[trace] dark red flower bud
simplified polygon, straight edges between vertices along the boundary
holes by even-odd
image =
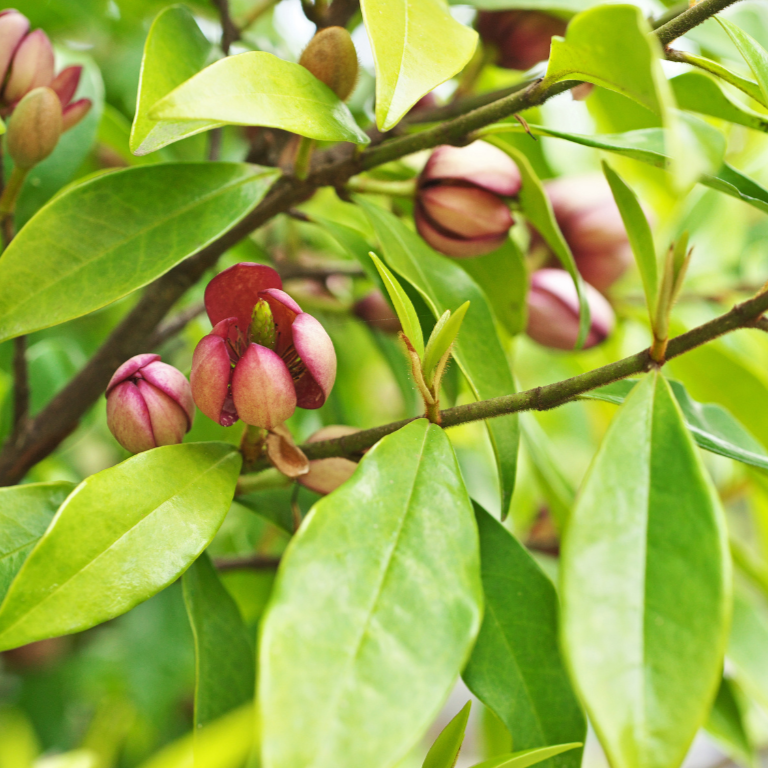
[[[20,44],[28,32],[29,28],[29,20],[15,9],[0,10],[0,91],[12,60]]]
[[[511,11],[481,11],[478,15],[476,27],[484,43],[494,46],[497,52],[497,64],[504,68],[518,70],[527,70],[536,64],[549,58],[552,37],[564,35],[567,24],[563,19],[538,11]]]
[[[562,269],[542,269],[532,274],[531,287],[527,298],[528,320],[526,331],[529,336],[542,345],[558,349],[572,350],[577,342],[579,323],[579,305],[577,293],[572,278]],[[605,340],[612,330],[615,322],[614,312],[605,298],[590,285],[585,284],[586,296],[591,311],[591,325],[583,349],[594,346]]]
[[[466,147],[440,146],[433,152],[419,179],[414,217],[418,232],[434,249],[449,256],[460,258],[478,256],[493,251],[503,244],[514,221],[504,198],[514,196],[520,191],[521,179],[517,166],[504,152],[484,142],[478,141]]]

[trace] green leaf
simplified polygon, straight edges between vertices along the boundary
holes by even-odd
[[[195,641],[196,671],[194,724],[197,729],[251,700],[255,690],[254,651],[237,605],[221,582],[208,555],[204,552],[182,576],[184,598]]]
[[[423,763],[421,768],[454,768],[463,741],[471,707],[471,701],[468,701],[465,705],[441,732],[430,748]]]
[[[362,460],[356,473],[343,487],[316,503],[286,551],[262,627],[259,667],[259,707],[262,719],[262,757],[265,768],[290,768],[311,764],[315,768],[385,768],[394,764],[418,741],[445,701],[471,649],[480,625],[482,598],[477,532],[471,506],[450,444],[443,430],[421,418],[380,441]]]
[[[62,482],[52,482],[21,485],[0,489],[0,602],[5,595],[12,581],[38,540],[46,531],[57,509],[74,487],[74,483]]]
[[[372,251],[369,255],[375,266],[389,295],[406,336],[416,351],[421,360],[424,356],[424,344],[421,326],[414,306],[400,284],[391,272]]]
[[[733,101],[723,92],[715,79],[703,73],[695,71],[691,71],[673,78],[670,83],[680,108],[689,110],[721,119],[759,131],[768,132],[768,118]]]
[[[708,733],[717,740],[729,756],[740,764],[750,766],[754,765],[754,749],[747,732],[741,707],[737,697],[738,692],[736,682],[724,676],[721,681],[719,690],[705,727]]]
[[[385,131],[394,127],[418,100],[437,86],[459,73],[471,59],[477,44],[477,33],[453,19],[444,0],[360,0],[363,18],[373,52],[376,74],[376,118],[379,129]]]
[[[580,324],[576,347],[581,348],[590,330],[590,312],[584,289],[584,284],[569,246],[563,235],[555,218],[551,203],[543,188],[542,184],[526,156],[515,147],[492,136],[488,136],[484,139],[508,154],[517,164],[522,180],[522,186],[518,196],[521,208],[529,222],[533,225],[572,278],[578,294],[580,306]]]
[[[572,743],[542,748],[525,750],[517,752],[500,755],[475,765],[471,768],[525,768],[551,758],[567,751],[582,747],[582,743]]]
[[[730,607],[730,562],[724,518],[717,493],[709,479],[670,388],[658,372],[651,373],[639,382],[614,418],[592,464],[566,528],[561,557],[562,638],[571,673],[613,768],[680,765],[697,731],[707,717],[721,678]]]
[[[137,105],[130,137],[130,150],[137,155],[146,155],[178,140],[219,126],[222,122],[212,121],[199,121],[159,122],[149,117],[149,111],[158,101],[196,74],[203,68],[211,50],[211,45],[202,33],[190,11],[180,4],[163,9],[154,20],[147,36],[141,65]]]
[[[485,612],[479,636],[462,676],[470,690],[499,717],[511,733],[513,745],[528,749],[584,740],[586,736],[586,721],[573,691],[558,648],[557,623],[558,604],[554,586],[522,545],[495,519],[475,503],[475,510],[480,536],[481,570],[485,602]],[[581,749],[550,761],[549,768],[578,768],[581,762]]]
[[[702,179],[701,183],[711,188],[729,195],[743,201],[767,214],[768,212],[768,190],[725,162],[716,175]]]
[[[571,15],[587,9],[601,0],[470,0],[469,5],[477,9],[493,11],[513,9],[553,12],[560,16]]]
[[[452,260],[436,253],[416,234],[405,226],[397,217],[359,196],[356,201],[363,209],[374,227],[389,266],[418,290],[436,317],[467,300],[471,301],[471,310],[465,318],[461,333],[456,341],[453,354],[477,398],[481,400],[514,392],[515,386],[505,352],[499,340],[488,303],[483,293],[464,270]],[[514,487],[519,437],[515,414],[486,421],[498,468],[502,515],[506,517]]]
[[[768,100],[762,92],[759,85],[736,74],[727,69],[720,64],[709,59],[686,52],[680,52],[687,62],[708,72],[727,82],[748,95],[753,99],[764,106],[768,106]]]
[[[84,630],[126,612],[177,579],[212,540],[230,506],[242,459],[233,445],[213,442],[182,444],[158,448],[137,455],[82,482],[63,503],[53,521],[16,576],[0,608],[0,649],[4,650],[41,639]]]
[[[6,131],[6,127],[4,122],[1,117],[0,120],[0,135],[4,134]]]
[[[768,620],[763,606],[758,604],[741,592],[737,592],[734,598],[732,623],[727,655],[734,666],[737,679],[746,693],[760,703],[763,708],[768,707]]]
[[[221,124],[252,125],[277,128],[321,141],[347,141],[365,145],[371,140],[357,125],[350,111],[332,90],[299,64],[285,61],[265,52],[246,52],[217,61],[180,85],[159,101],[149,111],[149,118],[160,121],[213,121]]]
[[[133,167],[93,178],[70,188],[50,202],[19,233],[0,259],[0,341],[76,318],[102,307],[151,282],[184,259],[202,249],[238,222],[262,199],[278,175],[277,171],[244,164],[218,163],[185,163]]]
[[[447,352],[456,339],[470,303],[468,300],[452,313],[448,315],[444,323],[438,322],[431,335],[425,351],[423,366],[425,372],[426,382],[428,386],[432,385],[434,371],[440,361]],[[445,312],[450,313],[450,309]]]
[[[652,318],[655,313],[658,295],[658,285],[657,262],[652,233],[647,218],[635,193],[604,160],[602,163],[603,171],[610,186],[628,235],[630,242],[643,282],[649,314]]]
[[[762,97],[761,101],[764,105],[768,100],[768,52],[758,42],[736,25],[726,19],[716,16],[716,20],[729,36],[750,68],[760,89]]]
[[[728,410],[717,404],[703,404],[693,400],[681,382],[670,380],[668,382],[682,411],[686,425],[699,446],[714,453],[754,466],[768,470],[768,452]],[[637,379],[626,379],[597,389],[582,395],[586,399],[592,399],[621,404],[637,382]]]

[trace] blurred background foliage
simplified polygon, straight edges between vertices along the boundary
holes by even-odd
[[[195,653],[178,583],[121,617],[80,635],[54,639],[2,654],[0,665],[0,768],[24,768],[40,754],[88,749],[93,768],[131,768],[191,728]],[[61,63],[79,62],[86,67],[80,92],[95,102],[88,118],[63,138],[53,156],[34,170],[19,205],[20,226],[63,186],[94,171],[141,163],[207,159],[211,134],[201,134],[139,159],[129,154],[128,137],[136,99],[143,45],[152,18],[169,3],[158,0],[19,0],[13,5],[51,36]],[[343,423],[365,428],[418,413],[418,402],[393,337],[358,320],[350,308],[373,287],[346,252],[319,227],[281,215],[221,259],[219,269],[242,260],[273,263],[295,278],[286,279],[287,290],[328,328],[338,353],[339,375],[329,402],[319,411],[297,411],[289,425],[299,441],[325,424]],[[761,212],[700,185],[682,200],[672,196],[666,174],[645,164],[614,158],[612,162],[653,213],[658,248],[688,229],[695,252],[684,293],[674,315],[675,333],[701,323],[758,289],[766,279],[768,222]],[[768,610],[768,479],[759,470],[704,452],[727,509],[732,536],[740,553],[739,599],[753,607],[748,620],[735,621],[728,674],[734,683],[710,727],[726,755],[748,765],[754,748],[768,744]],[[556,571],[558,509],[571,502],[615,408],[604,402],[577,402],[546,413],[525,416],[520,465],[509,524],[537,553],[549,574]],[[698,401],[722,403],[768,448],[768,335],[741,331],[677,359],[668,368]],[[520,388],[530,388],[584,372],[646,347],[650,341],[639,276],[633,270],[611,290],[619,325],[607,342],[585,352],[565,353],[542,348],[523,335],[505,339]],[[135,302],[135,294],[86,317],[30,335],[29,356],[33,416],[66,384]],[[310,491],[276,487],[239,497],[210,550],[214,557],[281,554],[295,515],[305,513],[316,498]],[[302,13],[300,0],[232,0],[232,17],[246,28],[233,53],[256,48],[295,61],[315,29]],[[658,125],[653,115],[617,94],[597,88],[584,103],[564,95],[523,116],[531,122],[575,133],[618,132]],[[79,480],[128,457],[107,431],[103,398],[55,453],[33,468],[26,481]],[[500,507],[490,446],[482,424],[467,424],[450,431],[471,495],[497,515]],[[598,151],[545,137],[534,143],[522,134],[509,139],[525,150],[542,179],[600,170]],[[728,138],[727,162],[768,186],[768,135],[711,119]],[[230,570],[222,574],[255,640],[259,619],[270,591],[272,569]],[[350,25],[363,70],[350,106],[359,124],[368,128],[373,118],[373,58],[358,13]],[[686,38],[688,47],[748,75],[741,57],[718,24],[710,20]],[[324,188],[302,207],[307,213],[353,226],[373,238],[369,223],[355,207]],[[481,757],[509,750],[509,736],[498,722],[478,704],[467,749]],[[199,312],[185,328],[158,347],[164,359],[188,374],[194,345],[210,328]],[[768,49],[768,5],[744,1],[726,15]],[[0,440],[8,434],[11,415],[11,343],[0,344]],[[241,425],[226,429],[199,415],[186,440],[239,440]],[[522,74],[487,65],[472,87],[480,93],[518,82]],[[225,127],[220,158],[242,161],[249,147],[246,129]],[[220,35],[218,13],[211,3],[188,1],[203,31],[216,44]],[[445,407],[473,397],[454,365],[445,381]],[[379,170],[381,177],[404,178],[415,176],[426,157],[414,156]],[[188,293],[174,311],[193,313],[200,303],[207,278]],[[327,279],[305,278],[301,273],[332,265],[337,271]],[[452,10],[461,21],[472,24],[475,9],[458,3]],[[449,101],[461,78],[439,87],[438,101]],[[692,760],[714,764],[722,754],[709,747]],[[746,732],[739,734],[732,716],[734,707],[745,716]],[[381,198],[381,202],[407,215],[408,203]],[[661,3],[640,4],[651,15],[665,12]],[[453,714],[463,702],[460,690],[447,706]],[[588,749],[586,763],[600,765],[599,753]],[[434,322],[425,307],[421,318],[427,328]],[[522,226],[513,235],[523,242],[527,236]],[[740,92],[728,91],[733,100],[747,100]],[[664,62],[671,75],[681,67]]]

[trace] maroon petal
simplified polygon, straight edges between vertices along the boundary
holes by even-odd
[[[283,423],[294,413],[296,406],[296,392],[288,369],[280,357],[270,349],[256,344],[250,344],[245,354],[236,365],[232,378],[232,395],[239,417],[247,424],[267,429],[271,429]]]
[[[159,361],[154,361],[142,369],[142,377],[152,385],[163,392],[182,408],[187,418],[187,426],[186,431],[190,428],[193,422],[195,411],[190,385],[185,376],[175,367]]]
[[[235,265],[223,271],[211,280],[205,290],[205,306],[212,325],[217,325],[220,321],[230,317],[236,317],[245,333],[251,321],[251,314],[261,291],[272,288],[282,289],[282,282],[277,272],[270,267],[258,264],[243,262]]]
[[[37,87],[46,86],[52,81],[54,73],[54,54],[50,41],[47,36],[42,30],[38,29],[27,35],[18,48],[14,56],[4,94],[5,101],[16,102],[31,90]]]
[[[56,93],[60,100],[63,108],[69,105],[76,92],[82,73],[83,67],[79,65],[64,68],[51,82],[49,87]]]
[[[112,377],[107,387],[106,394],[109,395],[110,391],[120,383],[126,380],[132,376],[143,367],[153,362],[161,360],[160,355],[149,353],[134,356],[120,366]]]
[[[62,114],[62,133],[67,131],[76,126],[88,113],[92,107],[92,103],[90,99],[84,98],[71,103],[64,108]]]
[[[29,29],[29,20],[15,9],[8,9],[0,12],[0,91],[9,66],[14,55]]]
[[[107,423],[115,439],[127,450],[133,453],[138,453],[156,447],[149,412],[145,402],[137,386],[131,382],[126,381],[117,385],[110,393],[107,399]]]
[[[261,292],[260,297],[268,302],[272,312],[277,334],[277,343],[276,352],[282,357],[293,344],[293,334],[292,327],[296,317],[303,312],[298,304],[286,293],[279,289],[268,289]]]
[[[238,417],[234,408],[228,406],[229,385],[232,371],[230,358],[225,341],[218,335],[208,335],[199,342],[194,352],[190,377],[191,389],[195,404],[208,417],[224,426],[230,426],[236,422]]]
[[[337,361],[332,341],[319,321],[307,313],[299,314],[293,324],[293,340],[295,348],[303,364],[303,369],[295,381],[297,403],[300,408],[313,409],[322,407],[335,382]]]
[[[188,430],[189,424],[187,415],[177,402],[162,391],[144,380],[139,380],[136,385],[145,403],[149,414],[153,436],[157,446],[172,445],[181,443],[184,435]]]

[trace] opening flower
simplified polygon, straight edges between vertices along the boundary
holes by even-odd
[[[253,263],[240,263],[222,272],[211,281],[205,290],[205,306],[213,328],[212,332],[201,340],[194,352],[191,375],[192,394],[199,409],[224,426],[231,426],[240,418],[247,424],[271,430],[290,417],[297,406],[308,409],[321,408],[332,388],[336,373],[336,357],[332,342],[322,325],[312,316],[303,312],[297,303],[283,291],[280,277],[273,268]]]

